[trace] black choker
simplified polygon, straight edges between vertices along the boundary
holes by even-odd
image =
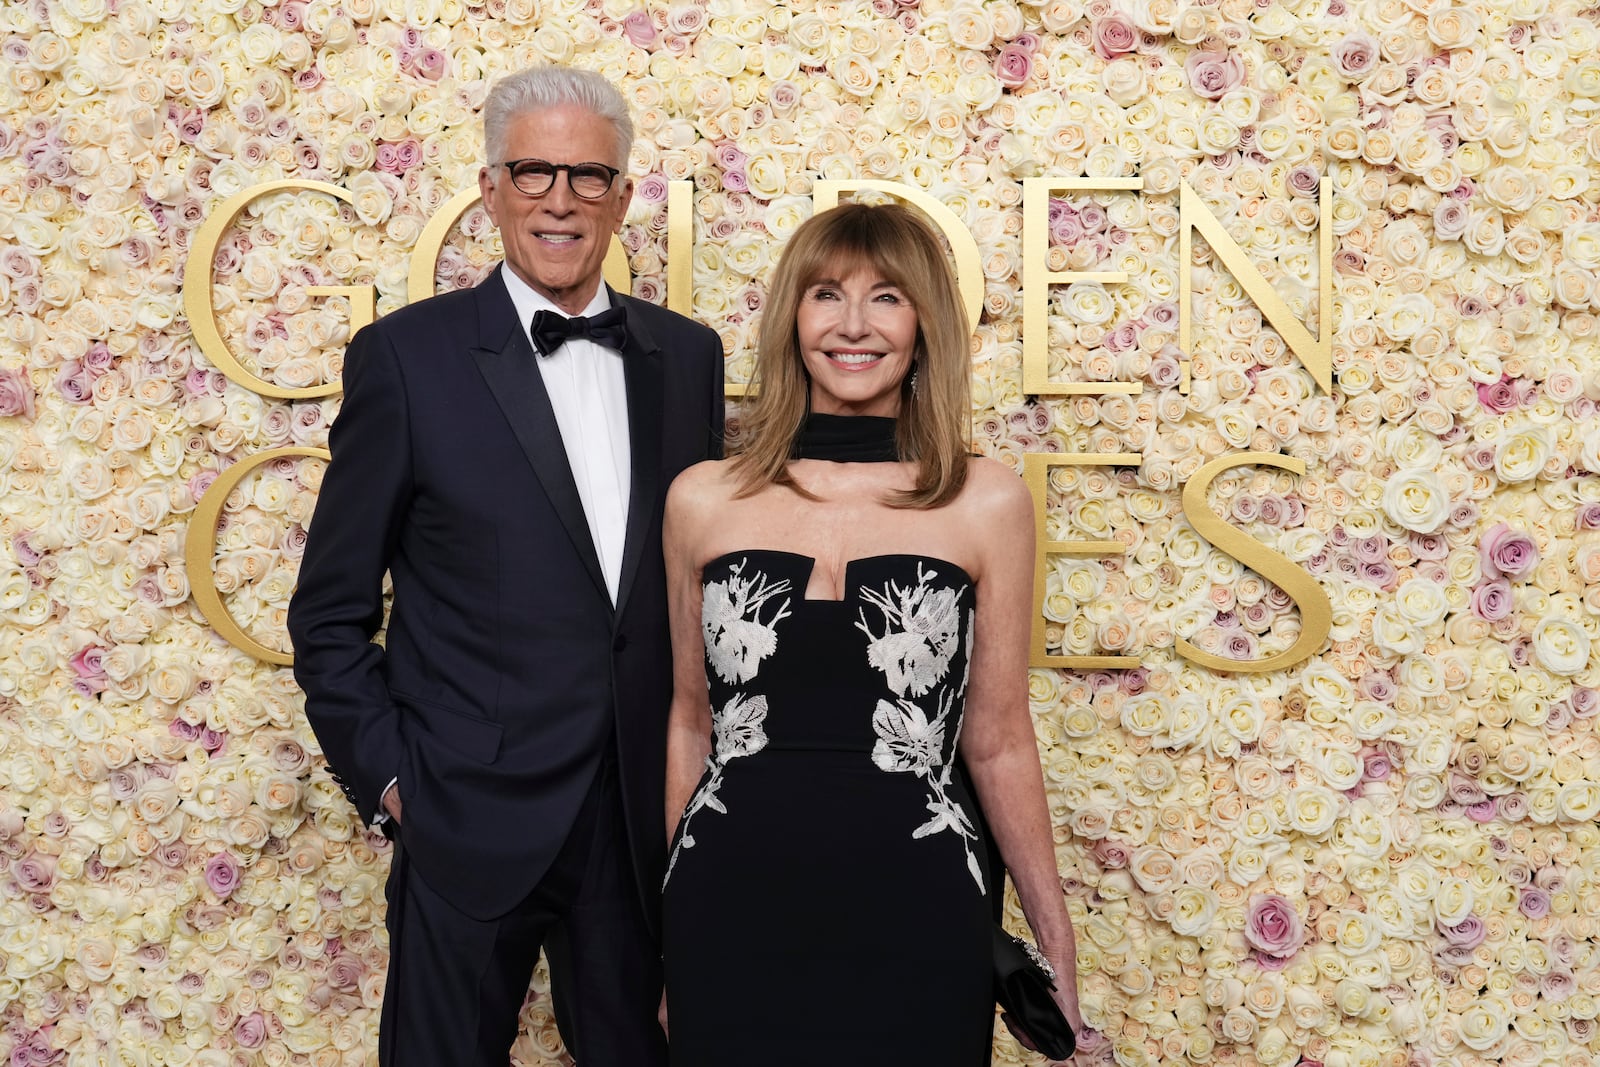
[[[845,416],[813,413],[808,416],[798,435],[791,456],[796,459],[813,459],[840,462],[896,462],[899,458],[895,440],[896,420],[890,417],[866,416]]]

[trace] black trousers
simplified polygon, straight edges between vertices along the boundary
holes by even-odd
[[[380,1067],[507,1067],[519,1015],[541,947],[550,964],[554,1013],[564,1042],[579,1067],[665,1067],[665,1039],[656,1017],[662,990],[659,951],[644,920],[627,843],[614,755],[607,756],[552,868],[516,908],[497,919],[483,922],[463,915],[427,885],[408,862],[400,833],[387,886],[390,961],[380,1027]]]

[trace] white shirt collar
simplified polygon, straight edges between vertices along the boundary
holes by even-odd
[[[518,319],[525,333],[529,333],[534,315],[541,310],[549,310],[568,317],[567,312],[523,281],[508,265],[502,264],[500,274],[517,312]],[[608,287],[602,282],[598,283],[596,293],[580,314],[586,317],[592,317],[611,308]]]

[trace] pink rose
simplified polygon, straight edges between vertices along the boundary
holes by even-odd
[[[1090,851],[1103,869],[1110,870],[1126,869],[1131,860],[1131,850],[1127,845],[1110,838],[1104,838],[1095,842]]]
[[[1141,330],[1138,324],[1134,322],[1124,322],[1115,327],[1106,337],[1103,343],[1107,350],[1113,353],[1120,354],[1130,351],[1136,347]]]
[[[623,33],[631,43],[640,48],[648,48],[654,43],[657,35],[656,29],[648,13],[643,9],[630,12],[622,21]]]
[[[1429,561],[1443,561],[1449,554],[1449,543],[1440,535],[1436,533],[1427,534],[1412,532],[1407,539],[1411,552],[1420,560]]]
[[[375,166],[379,171],[399,175],[421,163],[421,147],[419,142],[412,137],[396,142],[383,142],[378,145]]]
[[[367,972],[366,964],[358,957],[350,955],[340,955],[333,960],[328,972],[329,979],[335,988],[346,991],[353,991],[357,989],[361,980]]]
[[[33,852],[13,863],[12,874],[18,884],[27,893],[46,893],[53,887],[57,861],[55,856],[43,853]]]
[[[70,665],[79,678],[97,678],[104,677],[104,670],[102,664],[104,649],[94,645],[87,645],[70,658]]]
[[[1002,48],[995,60],[995,74],[998,81],[1007,88],[1015,89],[1026,83],[1031,75],[1033,62],[1031,54],[1025,49],[1011,42]]]
[[[191,495],[196,501],[200,500],[219,475],[220,471],[212,470],[200,471],[190,478],[187,484]]]
[[[781,113],[790,110],[800,102],[802,95],[799,86],[789,80],[782,80],[773,83],[768,94],[768,99],[774,109]]]
[[[43,553],[33,546],[29,539],[33,531],[23,530],[14,535],[12,542],[12,548],[18,559],[23,565],[31,567],[39,562],[43,557]]]
[[[1342,39],[1333,49],[1332,56],[1335,67],[1342,76],[1350,80],[1357,80],[1372,70],[1377,61],[1379,45],[1376,39],[1363,32],[1358,31]]]
[[[1506,412],[1518,406],[1522,401],[1523,397],[1515,382],[1510,377],[1502,376],[1497,382],[1477,384],[1477,394],[1481,405],[1491,412],[1498,414]]]
[[[87,404],[93,400],[93,389],[94,375],[78,359],[65,362],[56,380],[57,388],[66,401],[73,404]]]
[[[1050,221],[1051,236],[1058,244],[1073,245],[1084,236],[1084,226],[1077,212],[1069,208],[1057,214],[1052,205],[1052,217]]]
[[[640,178],[636,186],[636,194],[642,202],[649,204],[660,204],[666,202],[669,191],[669,185],[666,179],[659,173],[651,173]]]
[[[1469,913],[1460,923],[1447,926],[1439,925],[1439,931],[1449,945],[1469,949],[1473,949],[1483,942],[1486,936],[1486,927],[1478,916]]]
[[[1530,575],[1539,562],[1539,555],[1537,547],[1528,535],[1512,529],[1504,522],[1496,524],[1486,532],[1480,545],[1480,551],[1486,573],[1503,576],[1513,579],[1522,579]]]
[[[204,867],[204,874],[207,885],[219,899],[226,900],[237,888],[241,880],[240,870],[237,862],[229,852],[221,852],[211,858]]]
[[[1092,26],[1093,46],[1095,51],[1103,60],[1111,60],[1133,51],[1138,41],[1138,32],[1126,15],[1117,12],[1096,21]]]
[[[1246,916],[1245,937],[1248,944],[1263,956],[1280,960],[1289,958],[1301,947],[1306,936],[1303,922],[1289,901],[1279,894],[1258,894],[1251,899]]]
[[[1465,231],[1469,218],[1468,210],[1462,200],[1446,199],[1439,202],[1434,211],[1434,228],[1436,236],[1442,240],[1452,240],[1459,239]]]
[[[260,1048],[267,1036],[266,1018],[259,1012],[252,1012],[239,1018],[234,1028],[234,1039],[242,1047],[252,1049]]]
[[[447,72],[448,58],[444,52],[433,48],[427,48],[418,52],[413,61],[413,67],[417,75],[424,80],[437,81]]]
[[[1233,53],[1201,50],[1191,53],[1185,63],[1185,69],[1192,87],[1197,94],[1208,99],[1215,100],[1244,83],[1245,67],[1241,57]]]
[[[1574,689],[1569,699],[1576,717],[1580,719],[1586,719],[1594,717],[1600,710],[1600,691],[1592,688],[1580,687]]]
[[[22,416],[31,420],[35,413],[33,387],[26,375],[19,370],[11,368],[0,368],[0,417],[9,417]]]
[[[1471,610],[1479,617],[1489,622],[1496,622],[1508,616],[1515,606],[1510,585],[1503,579],[1481,581],[1472,591],[1470,599]]]

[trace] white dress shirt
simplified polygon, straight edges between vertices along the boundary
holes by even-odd
[[[571,338],[549,356],[538,356],[536,347],[532,348],[558,427],[611,600],[616,603],[624,545],[631,481],[630,438],[622,354],[584,338]],[[540,309],[567,314],[520,279],[507,265],[500,272],[531,346],[531,320]],[[590,318],[610,308],[609,294],[603,283],[582,313]],[[373,824],[382,825],[389,816],[381,806]],[[398,782],[392,778],[381,795],[385,798]]]
[[[609,594],[615,605],[620,576],[631,482],[630,443],[623,355],[586,338],[572,338],[548,356],[535,356],[558,426]],[[525,333],[529,333],[533,316],[542,309],[567,314],[520,279],[508,266],[500,270]],[[609,293],[603,284],[581,314],[590,318],[610,309]]]

